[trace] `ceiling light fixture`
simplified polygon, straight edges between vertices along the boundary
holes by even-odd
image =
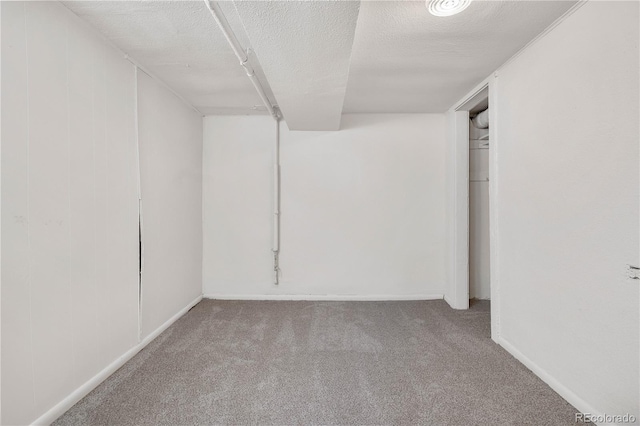
[[[430,13],[436,16],[442,17],[449,16],[459,13],[466,9],[470,4],[472,0],[426,0],[428,9]]]

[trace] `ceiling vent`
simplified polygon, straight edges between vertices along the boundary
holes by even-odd
[[[472,0],[427,0],[427,6],[430,13],[436,16],[443,17],[454,15],[461,12],[467,8],[470,4]]]

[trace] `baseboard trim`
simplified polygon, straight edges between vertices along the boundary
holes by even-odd
[[[331,294],[323,295],[295,294],[204,294],[203,298],[207,299],[222,300],[278,300],[301,301],[404,301],[427,300],[437,300],[445,298],[443,294],[420,294],[398,295],[335,295]]]
[[[454,307],[453,301],[445,294],[443,297],[444,301],[448,303],[448,304],[452,309],[456,309]]]
[[[577,409],[580,413],[590,413],[596,415],[601,415],[600,411],[596,409],[560,382],[546,371],[517,349],[509,342],[501,336],[495,341],[543,381],[547,384],[557,393]]]
[[[141,342],[126,352],[78,388],[32,423],[32,425],[48,425],[52,423],[106,379],[139,352],[164,331],[193,307],[203,299],[202,295],[191,302],[141,341]]]
[[[447,295],[444,295],[443,299],[447,302],[452,309],[457,310],[468,310],[469,308],[469,303],[468,299],[464,300],[463,301],[462,303],[458,303],[459,301],[448,297]]]

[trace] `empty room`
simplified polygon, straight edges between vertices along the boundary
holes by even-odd
[[[621,425],[640,423],[640,1],[460,0],[385,1],[257,0],[95,1],[0,1],[1,56],[0,197],[0,425]]]

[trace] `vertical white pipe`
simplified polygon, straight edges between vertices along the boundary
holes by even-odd
[[[273,173],[274,198],[273,201],[274,214],[273,241],[273,251],[276,252],[279,250],[279,216],[280,192],[279,149],[279,120],[276,120],[276,134],[274,146]]]
[[[275,139],[274,144],[273,175],[273,184],[274,190],[273,207],[274,211],[273,218],[273,234],[272,249],[274,256],[274,284],[279,285],[279,261],[280,239],[280,120],[276,119]]]
[[[259,96],[269,112],[274,118],[276,122],[276,128],[274,149],[273,174],[274,197],[273,202],[274,207],[273,222],[273,234],[272,249],[274,257],[274,284],[279,285],[279,267],[280,233],[280,166],[279,162],[280,158],[279,146],[280,138],[280,131],[279,124],[280,118],[278,113],[269,100],[262,86],[249,62],[247,53],[240,43],[234,33],[217,1],[213,0],[204,0],[207,7],[216,22],[220,28],[250,80],[254,86]]]

